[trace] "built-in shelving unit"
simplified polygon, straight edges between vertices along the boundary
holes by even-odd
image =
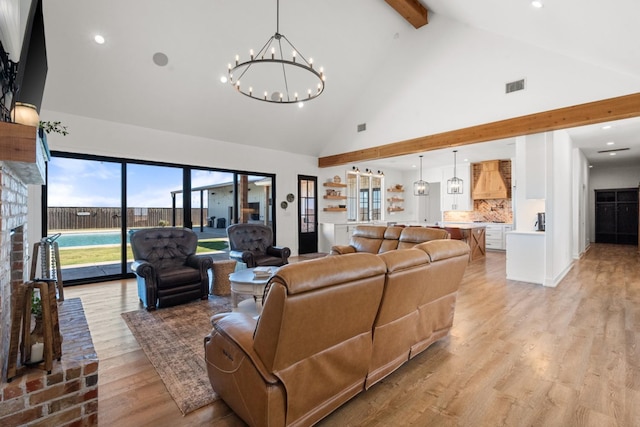
[[[388,203],[387,208],[387,212],[392,213],[404,211],[404,205],[403,207],[404,200],[403,196],[404,192],[404,188],[400,188],[396,187],[392,187],[387,189],[387,193],[389,193],[387,199],[386,199]]]
[[[322,209],[327,212],[345,212],[347,211],[346,207],[340,207],[340,201],[346,201],[347,197],[346,195],[341,194],[341,190],[337,189],[343,189],[347,187],[347,185],[342,183],[334,182],[326,182],[322,185],[329,188],[326,195],[323,196],[323,199],[327,200],[338,201],[338,206],[329,206]]]

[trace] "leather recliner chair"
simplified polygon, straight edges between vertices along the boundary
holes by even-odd
[[[274,246],[273,230],[269,227],[261,224],[243,223],[230,225],[227,229],[230,249],[229,256],[236,261],[245,263],[248,268],[253,268],[259,266],[280,266],[288,264],[288,259],[291,253],[290,248]]]
[[[138,293],[140,300],[148,310],[154,310],[156,306],[160,307],[182,303],[199,298],[204,300],[208,298],[210,278],[209,272],[213,264],[212,257],[195,255],[198,238],[194,231],[187,228],[162,227],[137,230],[131,234],[130,241],[135,261],[131,265],[132,271],[136,274],[138,286]]]

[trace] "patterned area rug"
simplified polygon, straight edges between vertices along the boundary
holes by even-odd
[[[204,337],[212,330],[210,318],[213,314],[231,311],[230,298],[210,295],[207,301],[198,301],[148,312],[144,309],[121,314],[138,342],[163,381],[170,394],[184,415],[212,402],[218,398],[217,394],[213,391],[207,375],[204,353]]]

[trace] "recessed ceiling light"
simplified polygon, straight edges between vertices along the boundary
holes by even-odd
[[[104,44],[105,42],[105,38],[99,34],[94,36],[94,41],[99,44]]]
[[[618,153],[613,152],[608,154],[611,156],[614,156]]]
[[[538,0],[533,0],[532,2],[531,0],[531,5],[535,8],[542,8],[543,6],[543,5],[542,1]]]
[[[223,76],[220,77],[220,82],[223,83],[227,83],[228,81],[227,77],[223,75]]]
[[[298,106],[299,108],[303,108],[304,106],[304,104],[301,100],[299,103],[298,101]]]
[[[604,130],[607,130],[612,128],[612,125],[605,125],[601,128]]]
[[[610,141],[606,143],[606,145],[611,146],[615,144],[615,143],[616,142]]]

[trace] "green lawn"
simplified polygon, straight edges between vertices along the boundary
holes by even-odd
[[[73,265],[86,264],[94,264],[108,262],[120,262],[120,246],[115,245],[113,246],[102,246],[77,248],[60,248],[60,265],[65,267]],[[226,239],[205,239],[198,242],[197,253],[204,253],[225,250],[227,247]],[[133,256],[130,245],[127,245],[127,260],[133,260]]]

